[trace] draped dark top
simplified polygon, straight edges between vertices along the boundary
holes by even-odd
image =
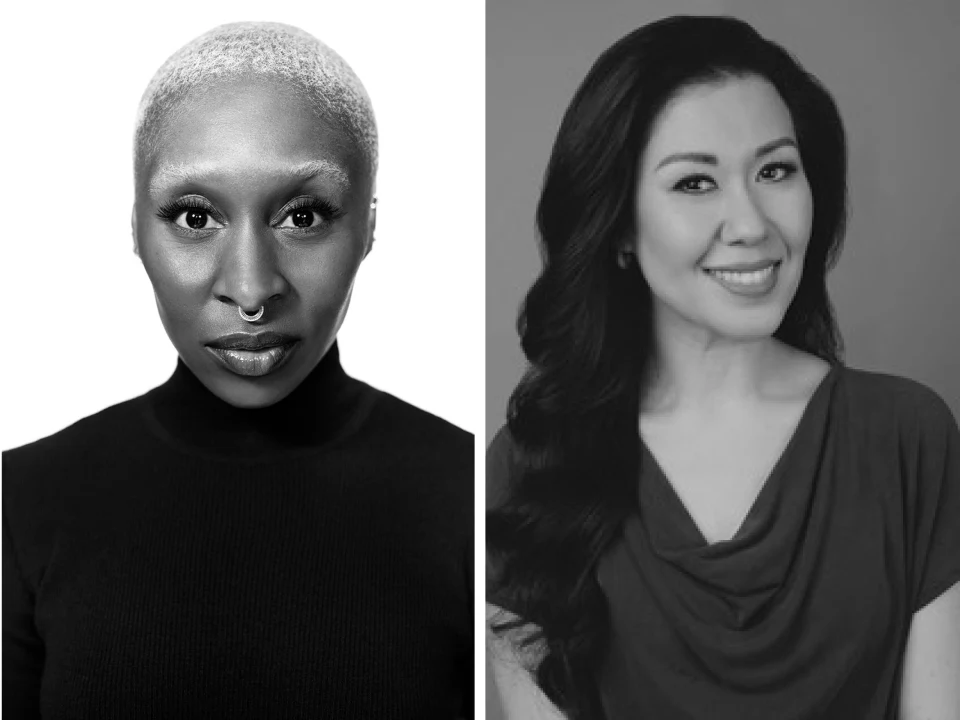
[[[808,404],[792,438],[733,538],[709,545],[643,442],[637,506],[595,570],[610,611],[610,642],[606,657],[595,674],[607,720],[711,718],[716,719],[837,720],[895,718],[898,712],[902,662],[912,615],[960,580],[960,430],[945,403],[930,390],[909,380],[834,366]],[[490,454],[514,453],[504,433]]]

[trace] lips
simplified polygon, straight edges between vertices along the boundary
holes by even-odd
[[[264,332],[256,334],[241,333],[223,336],[206,345],[207,350],[217,358],[224,368],[238,375],[246,377],[260,377],[276,371],[283,365],[300,344],[297,337],[274,332]]]
[[[297,337],[275,332],[263,332],[258,334],[239,333],[222,336],[207,345],[210,347],[228,350],[234,349],[239,350],[259,350],[282,345],[295,341]]]
[[[728,291],[741,296],[759,297],[767,294],[776,286],[780,261],[766,261],[742,263],[720,267],[706,268],[706,273]]]
[[[780,259],[763,259],[758,261],[733,263],[725,265],[706,268],[707,272],[748,272],[762,270],[781,263]]]

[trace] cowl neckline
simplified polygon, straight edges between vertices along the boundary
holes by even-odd
[[[840,366],[832,366],[820,381],[809,398],[792,433],[733,535],[729,538],[712,543],[707,540],[654,455],[641,437],[641,464],[647,484],[641,487],[640,506],[642,515],[645,501],[651,500],[661,514],[665,511],[671,521],[647,523],[656,537],[656,546],[667,554],[690,552],[705,557],[717,558],[743,549],[760,540],[770,528],[775,515],[769,511],[778,498],[779,485],[787,481],[783,478],[790,475],[798,448],[810,447],[822,433],[824,416],[829,405],[831,391]]]
[[[827,431],[830,402],[840,369],[836,365],[828,372],[810,398],[791,437],[732,538],[712,543],[707,541],[650,452],[641,440],[642,476],[638,493],[639,509],[624,523],[624,542],[637,562],[653,570],[644,558],[654,558],[662,600],[687,617],[703,636],[731,631],[739,632],[763,621],[776,605],[782,587],[788,582],[809,517],[820,459],[818,450],[822,448]]]
[[[340,363],[338,344],[334,343],[317,365],[287,397],[269,407],[254,409],[234,407],[209,391],[180,358],[170,379],[147,395],[147,416],[156,430],[182,449],[231,458],[258,459],[276,459],[324,448],[355,426],[359,411],[363,410],[366,385],[347,376]]]

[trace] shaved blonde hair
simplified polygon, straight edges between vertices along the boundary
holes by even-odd
[[[378,153],[376,122],[370,100],[360,80],[346,62],[335,51],[307,32],[289,25],[264,22],[238,22],[219,26],[201,35],[178,50],[156,72],[142,96],[137,115],[134,140],[134,168],[137,175],[157,149],[161,140],[165,120],[175,116],[187,97],[222,82],[253,77],[279,80],[304,93],[321,117],[332,120],[349,136],[369,166],[372,178],[376,172]]]

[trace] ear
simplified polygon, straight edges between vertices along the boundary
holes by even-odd
[[[135,204],[131,214],[131,225],[133,244],[133,251],[136,256],[140,257],[137,225],[136,211]]]
[[[368,222],[367,247],[364,256],[365,257],[372,251],[375,240],[375,235],[377,211],[377,199],[375,195],[371,200]]]

